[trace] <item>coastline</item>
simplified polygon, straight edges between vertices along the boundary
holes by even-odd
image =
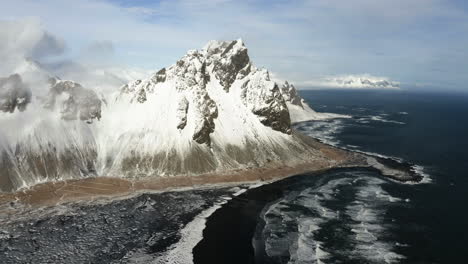
[[[29,188],[10,193],[0,193],[0,206],[14,202],[32,206],[50,206],[70,202],[88,201],[99,199],[113,199],[131,196],[146,192],[161,192],[191,189],[201,189],[234,186],[258,183],[269,183],[303,173],[320,173],[331,169],[349,167],[373,167],[389,178],[400,181],[419,181],[423,178],[412,172],[410,164],[401,163],[388,159],[373,156],[325,144],[314,138],[305,136],[311,145],[322,153],[323,158],[293,165],[277,164],[272,164],[268,166],[233,170],[221,173],[216,172],[205,174],[189,176],[153,177],[149,177],[138,179],[127,179],[115,177],[100,177],[68,180],[55,182],[40,183]]]
[[[297,182],[297,179],[305,177],[312,177],[348,169],[346,168],[333,168],[322,172],[319,171],[295,175],[295,176],[276,181],[274,183],[249,190],[230,200],[208,217],[203,232],[203,237],[193,249],[193,263],[255,263],[271,263],[264,261],[261,242],[254,238],[258,225],[264,225],[263,221],[260,217],[265,207],[272,202],[284,196],[288,188],[284,188],[290,183]],[[358,168],[359,167],[353,167],[349,169]],[[228,226],[230,228],[222,228]]]
[[[279,196],[282,192],[277,188],[285,182],[294,181],[297,177],[311,177],[342,170],[363,168],[380,172],[381,174],[391,171],[410,177],[410,167],[398,166],[391,168],[384,164],[385,160],[374,160],[377,158],[321,143],[316,139],[308,138],[313,146],[323,154],[323,159],[297,164],[291,166],[272,164],[266,167],[241,169],[220,174],[215,173],[192,176],[142,178],[134,180],[108,177],[100,177],[39,184],[16,193],[0,193],[0,221],[11,225],[28,223],[33,226],[32,230],[25,230],[25,232],[38,232],[33,228],[43,221],[51,221],[55,215],[60,218],[60,212],[66,208],[87,208],[83,213],[100,208],[108,213],[106,208],[118,208],[118,216],[122,219],[120,203],[137,203],[150,197],[178,196],[182,197],[196,193],[219,193],[208,199],[215,199],[200,208],[189,205],[186,209],[191,208],[189,214],[184,216],[178,226],[187,226],[183,230],[163,231],[161,241],[151,247],[151,250],[160,251],[160,247],[165,249],[164,254],[156,256],[135,252],[135,259],[156,258],[169,260],[182,257],[190,263],[203,263],[203,259],[212,259],[211,250],[206,251],[207,246],[214,245],[219,242],[208,241],[204,239],[211,232],[218,232],[213,226],[213,221],[208,222],[208,218],[218,218],[222,221],[234,221],[236,213],[244,212],[249,226],[248,230],[231,229],[243,236],[248,235],[255,231],[256,217],[267,201]],[[78,218],[71,223],[72,226],[89,224],[99,229],[102,224],[107,228],[111,227],[107,219],[111,219],[110,214],[106,217],[94,216],[83,222]],[[243,238],[247,243],[239,243],[239,252],[245,252],[230,259],[232,260],[254,257],[249,241],[250,235]],[[247,211],[234,209],[231,205],[240,202],[239,208],[243,207],[247,196],[255,195],[260,192],[259,201],[250,204]],[[166,218],[179,214],[169,204]],[[265,190],[277,190],[266,195],[269,199],[262,198]],[[406,180],[387,173],[387,177],[402,181]],[[181,256],[178,246],[188,250]],[[142,236],[141,243],[154,239]],[[223,251],[218,251],[216,256],[223,257]],[[4,233],[16,232],[5,228]],[[44,227],[41,232],[51,232]],[[121,220],[127,225],[132,225],[132,223]],[[133,252],[126,253],[132,258]],[[381,168],[377,168],[374,164],[380,164]],[[373,166],[369,159],[374,159]],[[165,221],[158,218],[154,221]],[[156,213],[160,209],[153,208]],[[253,188],[254,192],[246,191]],[[179,241],[175,245],[173,241]],[[223,215],[227,211],[231,212]]]

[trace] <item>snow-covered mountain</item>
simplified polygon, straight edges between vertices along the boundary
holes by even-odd
[[[27,105],[31,99],[31,92],[29,88],[23,83],[21,78],[19,74],[14,74],[6,78],[0,78],[0,87],[2,88],[0,91],[0,111],[12,113],[16,111],[24,111]]]
[[[294,87],[286,82],[282,87],[270,79],[268,70],[256,68],[250,60],[247,49],[241,40],[229,41],[211,41],[203,49],[190,51],[173,65],[156,72],[145,79],[132,81],[104,100],[99,93],[72,81],[64,81],[52,76],[47,80],[47,93],[36,92],[33,83],[23,82],[19,74],[0,80],[0,109],[5,109],[0,114],[0,190],[12,190],[46,181],[95,176],[130,177],[164,177],[186,175],[191,176],[206,173],[222,173],[226,171],[281,164],[293,165],[314,158],[318,160],[325,159],[321,152],[311,147],[308,139],[294,132],[290,122],[335,117],[330,114],[319,114],[312,110],[298,94]]]
[[[333,88],[347,88],[360,89],[364,88],[371,89],[400,89],[400,83],[389,79],[385,77],[378,77],[367,74],[363,74],[361,75],[350,75],[336,76],[328,77],[318,81],[314,82],[313,85],[326,87]]]

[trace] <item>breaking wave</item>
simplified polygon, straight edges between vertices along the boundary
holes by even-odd
[[[293,192],[281,199],[271,204],[264,212],[262,216],[265,223],[261,235],[264,242],[266,255],[274,262],[285,263],[327,263],[346,262],[351,260],[363,263],[393,263],[405,258],[402,254],[398,252],[399,245],[404,245],[403,241],[394,241],[391,236],[393,225],[384,219],[388,207],[404,204],[407,199],[392,196],[381,187],[386,181],[362,172],[347,172],[344,177],[329,181],[320,186],[310,187],[298,192]]]
[[[385,118],[389,115],[387,114],[381,114],[379,115],[374,115],[358,117],[357,120],[358,123],[362,123],[367,124],[373,122],[394,123],[393,124],[405,125],[406,123],[399,121],[389,119]]]
[[[371,123],[367,120],[389,123],[394,123],[403,125],[406,123],[385,119],[381,116],[385,116],[389,115],[384,113],[376,116],[359,117],[357,116],[353,119],[338,119],[318,121],[308,122],[303,122],[295,125],[295,129],[306,135],[315,138],[324,143],[340,148],[372,156],[391,160],[400,163],[405,163],[405,160],[399,157],[385,155],[373,152],[365,151],[359,146],[344,143],[338,139],[339,135],[343,132],[346,127],[355,125],[355,123]],[[432,180],[425,167],[415,164],[411,164],[411,170],[418,175],[422,177],[422,179],[419,183],[432,183]],[[367,111],[365,108],[358,108],[358,110]],[[404,112],[400,112],[401,115],[407,115],[408,113]],[[411,181],[406,183],[411,184]]]
[[[316,121],[312,121],[299,123],[295,125],[295,129],[307,135],[318,139],[324,143],[335,146],[339,146],[341,142],[336,137],[343,129],[345,125],[345,121],[342,119],[330,119],[332,120]]]

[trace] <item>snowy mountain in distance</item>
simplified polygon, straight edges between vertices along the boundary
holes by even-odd
[[[361,75],[346,75],[340,76],[328,77],[318,83],[319,86],[322,86],[334,88],[347,88],[360,89],[364,88],[371,89],[400,89],[400,82],[392,81],[385,77],[379,77],[373,76],[366,74]]]
[[[47,79],[47,88],[39,92],[33,87],[35,83],[25,82],[23,86],[31,91],[30,102],[16,111],[0,112],[0,189],[6,191],[29,186],[40,182],[96,176],[129,177],[165,177],[185,175],[191,176],[201,174],[275,165],[293,165],[314,158],[318,160],[325,159],[319,151],[310,147],[308,139],[294,132],[291,127],[291,122],[334,117],[330,114],[317,114],[299,96],[293,85],[286,83],[281,87],[270,79],[268,70],[255,68],[241,39],[232,41],[211,41],[202,50],[191,50],[173,65],[158,71],[146,78],[130,82],[105,99],[97,92],[72,81],[64,81],[54,77]],[[0,91],[8,90],[7,95],[16,94],[16,88],[3,84]],[[39,66],[38,72],[43,73]]]

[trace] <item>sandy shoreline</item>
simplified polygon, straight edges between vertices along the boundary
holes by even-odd
[[[306,172],[316,172],[338,167],[361,166],[367,165],[362,155],[355,153],[338,149],[315,141],[314,146],[322,153],[323,158],[289,166],[282,164],[272,164],[266,167],[241,169],[220,173],[213,173],[190,176],[152,177],[137,179],[127,179],[115,177],[101,177],[69,180],[57,182],[51,182],[38,184],[30,188],[11,193],[0,193],[0,204],[16,201],[27,205],[40,206],[49,206],[71,201],[90,200],[98,198],[129,195],[136,192],[177,190],[183,188],[197,188],[221,185],[234,185],[258,182],[270,182]]]
[[[149,177],[138,179],[127,179],[115,177],[102,177],[78,179],[55,182],[41,183],[26,189],[11,193],[0,193],[0,208],[12,202],[30,206],[51,206],[68,202],[87,201],[105,198],[117,198],[150,191],[171,191],[190,188],[205,188],[221,186],[237,185],[260,182],[268,183],[299,174],[325,171],[329,169],[345,167],[373,167],[383,172],[386,166],[387,171],[405,172],[400,168],[392,168],[391,164],[384,164],[381,160],[377,161],[362,154],[341,149],[313,140],[313,147],[322,152],[322,158],[290,166],[282,164],[272,164],[266,167],[241,169],[220,173],[213,173],[191,176]],[[408,180],[412,175],[407,174],[402,180]],[[390,172],[389,177],[394,178]]]

